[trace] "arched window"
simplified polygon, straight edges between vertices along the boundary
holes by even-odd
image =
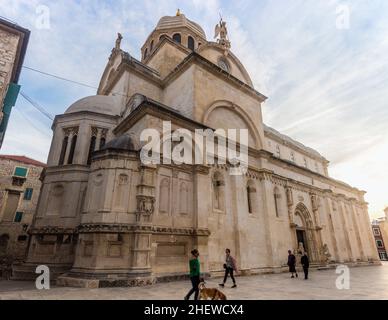
[[[189,198],[188,187],[186,183],[182,182],[180,186],[180,190],[179,194],[180,198],[179,199],[179,203],[180,213],[186,214],[190,213],[188,211]]]
[[[150,52],[152,52],[154,45],[154,41],[152,40],[150,44]]]
[[[146,48],[144,52],[144,59],[146,59],[148,55],[148,48]]]
[[[275,186],[274,193],[274,199],[275,209],[276,217],[280,217],[280,203],[281,195],[279,189],[276,187]]]
[[[159,198],[159,211],[162,213],[169,213],[170,211],[170,182],[169,178],[163,178],[160,183]]]
[[[63,140],[62,145],[61,152],[58,165],[63,165],[64,163],[67,147],[68,143],[68,139],[69,139],[67,135]]]
[[[94,152],[95,148],[96,140],[96,136],[92,135],[94,136],[91,137],[89,150],[87,164],[90,165],[91,163],[92,153]]]
[[[252,214],[257,211],[257,205],[256,197],[257,197],[255,185],[253,181],[251,180],[249,181],[248,182],[246,188],[247,196],[247,200],[248,210],[249,214]]]
[[[216,210],[223,211],[225,206],[224,205],[225,184],[224,181],[222,174],[220,172],[216,172],[213,176],[213,208]]]
[[[177,33],[173,35],[173,40],[179,43],[181,43],[181,35],[178,33]]]
[[[188,47],[190,50],[194,50],[195,48],[195,42],[193,37],[189,36],[188,39]]]
[[[77,135],[75,135],[72,137],[70,150],[69,155],[68,162],[66,163],[71,164],[73,163],[74,154],[77,140]]]

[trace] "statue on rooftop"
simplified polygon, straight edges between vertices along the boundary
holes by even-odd
[[[115,48],[116,50],[120,50],[121,48],[121,42],[123,38],[121,34],[122,33],[118,33],[118,35],[116,41]]]
[[[219,44],[225,47],[226,50],[229,50],[231,46],[231,44],[228,37],[228,32],[225,21],[223,21],[222,16],[219,23],[219,24],[216,25],[215,30],[215,34],[214,38],[216,39],[218,36],[219,38],[218,40],[217,38],[218,45]]]

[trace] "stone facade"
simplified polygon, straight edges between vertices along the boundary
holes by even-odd
[[[388,253],[387,249],[388,239],[388,208],[387,208],[383,211],[385,212],[385,216],[380,218],[373,221],[372,225],[373,235],[374,235],[379,256],[381,260],[388,260]]]
[[[314,266],[324,266],[333,263],[365,264],[378,263],[378,257],[370,227],[364,192],[331,178],[328,172],[328,161],[317,152],[263,124],[261,105],[268,98],[255,90],[246,69],[223,41],[208,42],[202,28],[182,15],[174,17],[163,17],[142,48],[142,61],[138,61],[120,49],[120,35],[110,56],[96,96],[84,98],[70,106],[64,114],[56,117],[53,126],[54,133],[35,221],[30,231],[32,236],[26,264],[14,272],[18,278],[27,277],[38,263],[49,265],[59,284],[95,287],[119,285],[142,285],[186,275],[191,248],[200,250],[201,269],[204,274],[220,274],[223,270],[224,248],[230,248],[243,274],[284,271],[288,249],[307,251]],[[144,129],[152,128],[163,134],[163,121],[171,121],[172,130],[183,128],[191,132],[197,129],[248,129],[249,167],[244,175],[235,176],[230,174],[232,167],[230,163],[205,163],[200,165],[174,164],[145,165],[140,159],[142,144],[140,136]],[[192,49],[188,43],[189,35],[194,41]]]
[[[17,25],[6,20],[0,19],[0,148],[1,146],[6,126],[3,122],[4,114],[4,101],[10,84],[12,83],[17,84],[23,62],[29,37],[29,31]],[[10,110],[6,112],[10,113]]]
[[[40,176],[45,164],[39,162],[25,157],[0,155],[0,251],[0,258],[9,257],[13,260],[21,260],[25,258],[28,241],[28,230],[32,223],[39,197],[40,189],[41,185]]]

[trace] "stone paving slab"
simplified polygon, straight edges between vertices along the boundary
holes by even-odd
[[[351,299],[360,300],[379,299],[388,300],[388,262],[380,266],[350,268],[350,290],[337,290],[336,285],[336,280],[339,275],[334,270],[312,271],[310,279],[305,281],[301,275],[296,279],[291,279],[288,273],[251,276],[247,277],[237,277],[238,288],[230,289],[231,283],[229,278],[225,288],[221,289],[226,295],[229,300],[287,300],[291,299],[298,300],[333,300]],[[190,288],[190,284],[187,280],[167,283],[160,283],[152,286],[131,288],[114,288],[86,289],[52,286],[50,290],[36,290],[33,282],[5,281],[0,281],[0,300],[36,299],[51,300],[71,300],[75,299],[92,300],[181,300]],[[207,287],[218,287],[220,277],[207,280]]]

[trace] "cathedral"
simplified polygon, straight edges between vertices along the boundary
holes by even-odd
[[[187,277],[190,252],[194,247],[200,251],[201,270],[204,275],[215,276],[223,272],[225,247],[230,249],[243,275],[286,271],[287,252],[290,248],[298,255],[306,251],[314,267],[327,267],[338,264],[361,265],[377,264],[379,260],[372,235],[364,192],[330,177],[328,171],[329,161],[316,151],[265,125],[262,116],[262,105],[268,97],[255,90],[247,69],[233,53],[226,24],[222,19],[216,28],[215,41],[208,41],[203,28],[179,12],[175,16],[162,17],[141,48],[141,61],[121,49],[122,37],[120,33],[101,78],[97,94],[75,102],[63,114],[56,116],[52,127],[53,135],[47,166],[42,175],[42,187],[35,217],[31,227],[28,253],[25,263],[14,270],[14,278],[35,277],[36,265],[48,265],[52,276],[60,285],[85,287],[134,286]],[[195,164],[143,163],[140,156],[142,147],[141,132],[152,127],[162,134],[164,121],[170,121],[173,129],[183,128],[193,133],[196,129],[246,129],[248,133],[248,167],[242,175],[231,175],[232,164],[223,162]]]

